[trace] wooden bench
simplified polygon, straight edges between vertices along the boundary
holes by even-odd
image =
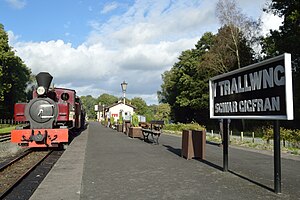
[[[152,139],[152,140],[154,144],[159,144],[158,140],[162,132],[162,129],[164,125],[164,121],[160,120],[154,120],[150,122],[150,127],[146,127],[142,128],[142,132],[144,139],[145,142],[150,142],[149,137],[150,134]]]

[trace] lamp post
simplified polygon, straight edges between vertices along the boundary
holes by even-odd
[[[125,106],[125,95],[128,83],[125,82],[125,80],[121,83],[121,87],[123,92],[123,103]]]

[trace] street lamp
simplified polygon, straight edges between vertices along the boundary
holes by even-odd
[[[121,82],[121,86],[123,93],[123,102],[125,106],[125,93],[127,88],[128,82],[127,84],[124,80],[122,84]]]

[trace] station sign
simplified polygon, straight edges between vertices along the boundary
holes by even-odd
[[[211,78],[209,82],[210,108],[210,117],[218,119],[229,119],[263,119],[286,120],[293,120],[293,102],[292,81],[291,54],[286,53],[279,56],[251,65]]]

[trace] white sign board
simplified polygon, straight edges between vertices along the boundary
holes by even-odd
[[[218,119],[229,119],[263,119],[286,120],[293,120],[293,104],[292,81],[291,55],[286,53],[285,54],[245,67],[211,78],[209,82],[210,104],[210,117]]]

